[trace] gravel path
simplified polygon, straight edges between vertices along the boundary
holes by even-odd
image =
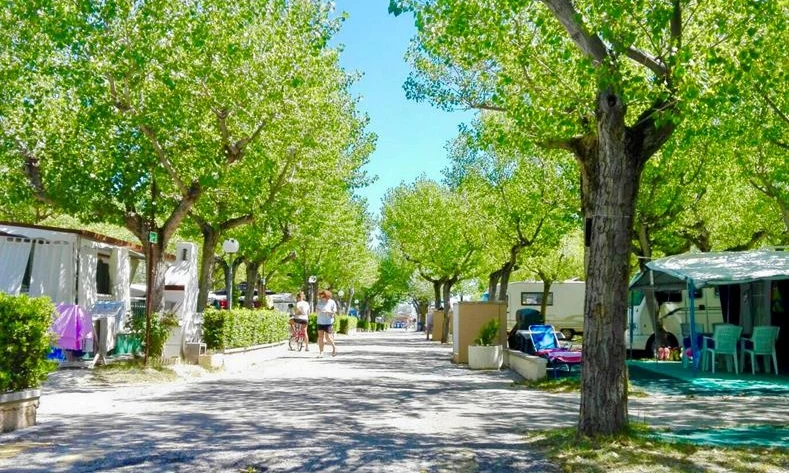
[[[38,414],[39,425],[0,436],[0,471],[5,472],[352,472],[558,472],[523,442],[522,432],[532,429],[576,425],[579,394],[553,394],[510,387],[519,376],[510,371],[473,371],[449,363],[450,346],[424,341],[419,333],[392,330],[384,333],[362,333],[338,339],[339,356],[317,359],[314,353],[293,353],[280,346],[278,356],[241,371],[225,371],[185,377],[177,382],[143,385],[113,386],[98,384],[87,370],[61,370],[53,374],[45,386]],[[789,424],[789,398],[738,398],[651,395],[630,400],[630,417],[657,427],[722,427],[749,424]]]
[[[62,370],[53,374],[44,389],[35,427],[0,436],[0,472],[134,472],[143,471],[182,472],[351,472],[460,472],[559,471],[523,446],[521,433],[527,427],[573,423],[577,412],[577,395],[544,396],[537,393],[525,397],[509,386],[518,377],[510,372],[476,372],[449,364],[450,347],[425,341],[415,332],[392,331],[338,338],[338,357],[315,358],[315,353],[282,352],[282,357],[261,363],[243,371],[214,373],[173,383],[126,386],[97,386],[84,371]]]

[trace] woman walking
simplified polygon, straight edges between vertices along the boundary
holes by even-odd
[[[319,352],[318,357],[322,357],[324,349],[325,343],[332,345],[332,356],[336,356],[336,346],[333,339],[333,329],[334,317],[337,312],[337,306],[332,298],[332,293],[326,289],[319,292],[319,300],[316,307],[317,315],[317,324]]]

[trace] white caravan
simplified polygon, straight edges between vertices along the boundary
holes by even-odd
[[[562,331],[567,338],[571,338],[574,334],[583,332],[584,322],[584,311],[585,281],[564,281],[551,284],[547,298],[545,320],[547,324],[553,325],[555,329]],[[543,281],[523,281],[510,283],[508,287],[508,328],[515,324],[517,310],[524,308],[534,309],[540,312],[543,295]]]
[[[679,346],[683,339],[681,324],[689,323],[689,310],[687,290],[655,290],[655,297],[658,309],[658,324],[662,326],[666,333],[666,344],[672,346]],[[644,293],[640,290],[632,290],[629,296],[628,324],[631,330],[625,330],[625,341],[628,349],[639,350],[645,350],[649,353],[653,353],[655,349],[655,332],[653,318],[648,310]],[[703,333],[712,333],[714,324],[723,323],[718,287],[706,287],[695,291],[693,301],[695,313],[695,322]]]

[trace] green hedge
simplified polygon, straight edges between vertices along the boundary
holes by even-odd
[[[335,328],[338,333],[344,334],[348,334],[352,330],[357,328],[357,324],[358,318],[346,315],[342,315],[335,318]]]
[[[203,335],[207,348],[214,350],[219,350],[245,347],[287,340],[289,333],[287,315],[276,310],[254,309],[217,310],[208,308],[204,313],[203,328]]]
[[[55,307],[47,297],[31,298],[25,295],[15,296],[0,293],[0,392],[24,390],[38,387],[57,366],[54,362],[47,360],[47,356],[56,340],[50,329],[54,321]]]
[[[385,323],[375,323],[375,330],[378,331],[382,331],[386,330],[387,324]]]

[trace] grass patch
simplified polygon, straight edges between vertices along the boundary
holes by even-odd
[[[549,376],[539,380],[526,380],[516,381],[512,383],[512,387],[520,387],[554,393],[573,392],[580,392],[581,388],[581,380],[580,376],[560,377],[556,378]],[[646,392],[635,389],[630,385],[628,393],[628,397],[641,398],[650,396]]]
[[[178,377],[174,371],[157,363],[149,363],[149,366],[144,366],[142,358],[138,359],[120,360],[107,365],[102,365],[96,366],[93,372],[93,376],[98,382],[111,385],[120,384],[155,383],[163,383],[175,381]]]
[[[592,439],[577,435],[575,428],[557,429],[527,434],[526,441],[531,447],[541,452],[552,462],[567,472],[590,473],[608,473],[655,472],[660,473],[727,472],[776,472],[789,470],[789,449],[709,447],[669,442],[655,439],[652,430],[642,425],[634,425],[627,433],[617,436]]]
[[[581,382],[580,377],[576,376],[572,377],[563,377],[555,378],[550,376],[539,380],[525,380],[517,381],[512,383],[513,387],[521,387],[548,392],[579,392],[581,387]]]

